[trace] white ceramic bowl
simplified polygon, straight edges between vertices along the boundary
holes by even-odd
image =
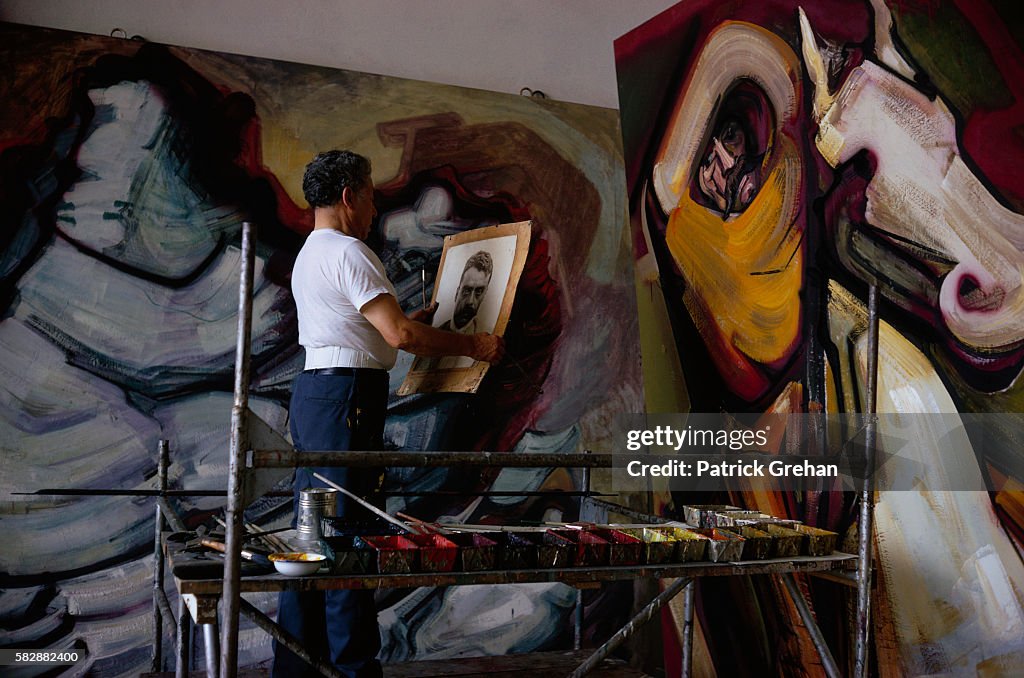
[[[301,576],[313,574],[323,565],[326,559],[325,555],[314,553],[303,553],[272,553],[268,557],[279,573],[289,576]]]

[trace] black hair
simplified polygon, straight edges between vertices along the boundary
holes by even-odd
[[[485,249],[477,252],[468,259],[463,270],[463,275],[472,268],[479,270],[484,273],[489,277],[493,274],[493,260],[490,254]]]
[[[355,191],[371,184],[370,176],[371,168],[370,162],[367,158],[347,150],[332,150],[320,153],[306,166],[302,184],[304,196],[311,207],[325,207],[337,204],[342,198],[343,190],[348,187]]]

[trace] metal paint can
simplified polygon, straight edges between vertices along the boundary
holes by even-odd
[[[296,525],[297,535],[300,539],[314,541],[319,539],[321,535],[321,527],[320,522],[322,517],[333,517],[337,515],[337,501],[339,493],[334,488],[308,488],[300,491]]]

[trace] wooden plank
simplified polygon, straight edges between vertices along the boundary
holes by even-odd
[[[237,673],[237,678],[267,678],[270,674],[269,669],[239,669]],[[176,672],[152,672],[139,674],[139,678],[175,678]],[[189,678],[206,678],[207,673],[204,669],[200,671],[193,671],[186,674]]]
[[[471,676],[497,676],[501,678],[517,676],[567,676],[593,652],[585,649],[577,651],[560,651],[501,656],[417,661],[383,665],[384,678],[463,678]],[[599,676],[606,678],[644,678],[647,674],[630,667],[620,660],[608,659],[588,675]]]
[[[612,468],[614,456],[609,453],[541,453],[489,452],[420,452],[398,451],[309,451],[297,452],[293,449],[255,449],[251,454],[247,464],[253,468],[306,466],[313,467],[450,467],[454,466],[477,467],[567,467]]]
[[[326,574],[301,577],[288,577],[277,574],[257,575],[243,578],[240,587],[241,592],[272,592],[286,590],[306,590],[403,588],[474,585],[486,585],[560,582],[585,588],[594,583],[629,580],[645,577],[660,579],[684,577],[756,575],[789,572],[811,572],[837,569],[848,561],[855,562],[855,556],[844,554],[845,558],[837,560],[830,557],[769,561],[756,561],[756,565],[744,563],[691,563],[667,566],[593,567],[584,569],[530,570],[501,570],[478,572],[424,573],[340,576]],[[223,583],[216,579],[183,579],[175,576],[179,592],[200,595],[219,595]]]
[[[269,592],[287,590],[372,589],[381,588],[407,588],[427,586],[447,586],[558,582],[586,587],[595,583],[643,578],[666,579],[681,577],[750,575],[789,572],[811,572],[847,569],[856,562],[855,556],[838,552],[828,556],[733,562],[697,562],[619,567],[601,567],[550,569],[497,570],[493,571],[340,576],[327,574],[302,577],[286,577],[277,573],[244,577],[241,581],[241,592]],[[179,592],[200,595],[220,595],[222,581],[201,570],[194,570],[201,576],[192,578],[181,575],[182,568],[175,566],[178,561],[195,559],[195,554],[184,554],[181,542],[170,542],[165,539],[165,549]]]
[[[402,662],[383,665],[383,678],[466,678],[472,676],[496,676],[500,678],[513,678],[517,676],[564,676],[569,674],[588,657],[591,651],[585,649],[577,651],[556,651],[489,657],[480,657]],[[609,659],[588,675],[604,678],[650,678],[646,673],[630,667],[620,660]],[[239,669],[238,678],[265,678],[270,672],[266,669]],[[174,672],[140,674],[142,678],[174,678]],[[193,671],[188,674],[190,678],[203,678],[207,675],[205,671]]]

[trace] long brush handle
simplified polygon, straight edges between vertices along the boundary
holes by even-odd
[[[244,548],[240,553],[241,557],[261,565],[272,566],[271,561],[264,555],[250,551]],[[199,541],[202,545],[225,554],[226,554],[226,547],[224,543],[207,538],[203,538]]]
[[[312,476],[326,484],[330,487],[342,493],[373,513],[408,532],[417,532],[411,526],[397,519],[342,487],[338,485],[316,472],[313,472]]]

